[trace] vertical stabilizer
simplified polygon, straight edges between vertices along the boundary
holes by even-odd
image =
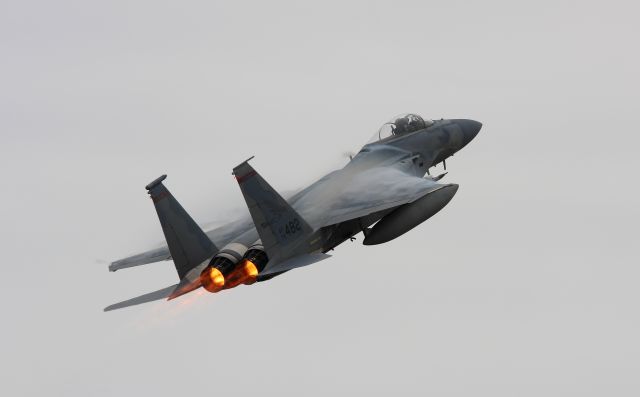
[[[159,218],[168,247],[180,279],[181,279],[192,269],[215,254],[218,249],[162,183],[167,175],[163,175],[145,186],[152,199]]]
[[[255,226],[267,253],[270,258],[285,259],[298,253],[301,244],[312,234],[313,230],[301,216],[254,170],[252,166],[248,164],[249,159],[232,170],[239,184]]]

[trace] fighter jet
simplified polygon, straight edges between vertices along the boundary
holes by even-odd
[[[415,114],[404,114],[383,125],[371,140],[341,169],[333,171],[286,200],[249,164],[250,158],[232,169],[251,216],[205,232],[185,210],[164,185],[165,174],[145,186],[154,204],[166,241],[166,246],[112,262],[108,269],[112,271],[172,259],[179,279],[178,284],[109,306],[106,311],[165,298],[171,300],[200,288],[215,294],[241,285],[248,285],[269,280],[288,271],[324,260],[331,256],[326,253],[360,233],[364,235],[363,245],[381,244],[397,238],[431,217],[448,204],[458,190],[458,185],[438,183],[445,174],[432,177],[428,170],[442,162],[446,171],[446,159],[466,146],[480,131],[482,123],[467,119],[426,120]]]

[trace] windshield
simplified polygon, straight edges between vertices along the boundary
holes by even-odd
[[[369,142],[376,142],[394,136],[406,134],[429,127],[434,123],[432,120],[425,120],[417,114],[403,114],[396,117],[383,125]]]

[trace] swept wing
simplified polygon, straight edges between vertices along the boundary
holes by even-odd
[[[369,169],[354,172],[347,167],[331,174],[319,182],[296,202],[294,206],[299,212],[316,230],[322,227],[336,224],[400,206],[414,201],[444,186],[432,180],[413,175],[396,166],[380,166]]]

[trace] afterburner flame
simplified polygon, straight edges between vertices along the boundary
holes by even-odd
[[[228,289],[233,288],[241,284],[249,285],[255,282],[258,274],[258,270],[254,263],[246,259],[244,259],[227,277],[224,289]]]
[[[211,280],[212,280],[213,284],[219,287],[223,287],[225,282],[224,277],[220,271],[216,268],[211,268],[209,274]]]
[[[223,289],[225,285],[225,278],[221,272],[217,268],[213,267],[209,267],[201,273],[201,281],[203,286],[207,291],[212,292],[217,292]]]
[[[258,268],[254,263],[247,259],[247,260],[244,261],[244,270],[245,280],[242,282],[248,285],[255,283],[257,278],[258,278]]]
[[[253,262],[249,260],[245,260],[244,269],[245,274],[248,279],[252,279],[251,283],[255,282],[255,280],[257,277],[259,272],[256,266]]]

